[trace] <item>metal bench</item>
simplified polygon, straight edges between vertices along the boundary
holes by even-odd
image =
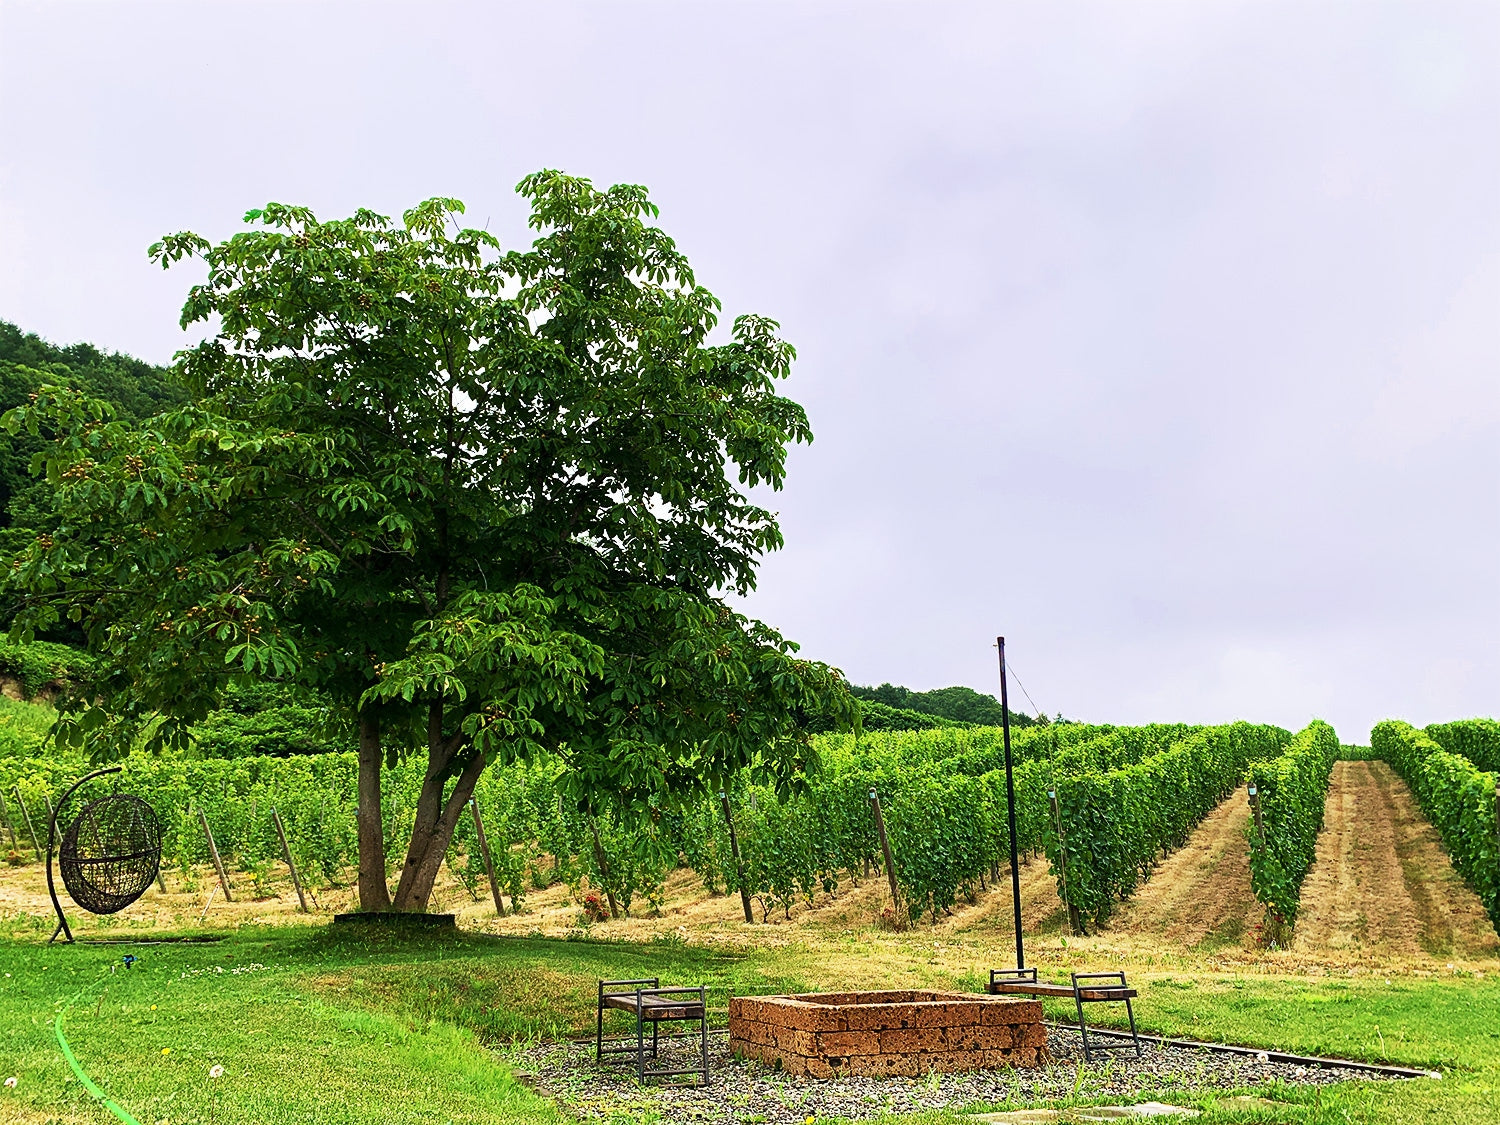
[[[596,1062],[605,1063],[608,1056],[633,1056],[638,1078],[697,1075],[701,1086],[708,1086],[708,1066],[705,986],[686,988],[661,988],[659,978],[599,982],[596,1030]],[[647,1057],[656,1061],[659,1052],[661,1023],[670,1022],[699,1022],[699,1066],[689,1069],[647,1069]],[[606,1009],[622,1010],[635,1016],[635,1038],[632,1044],[627,1037],[606,1047],[603,1035],[603,1017]],[[647,1023],[651,1026],[652,1034],[648,1045],[644,1032]]]
[[[1023,969],[1007,969],[991,970],[988,992],[992,994],[1018,994],[1045,997],[1074,999],[1086,1062],[1091,1060],[1092,1052],[1134,1047],[1139,1058],[1143,1052],[1133,1015],[1132,999],[1138,996],[1137,990],[1128,987],[1124,972],[1073,973],[1071,986],[1039,981],[1036,967]],[[1091,1043],[1083,1011],[1084,1003],[1124,1002],[1131,1032],[1129,1041],[1103,1044]],[[1103,985],[1082,982],[1115,982]]]

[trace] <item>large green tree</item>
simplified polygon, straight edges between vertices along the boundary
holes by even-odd
[[[796,646],[724,602],[753,588],[759,558],[782,543],[775,517],[746,496],[750,486],[781,487],[788,444],[811,439],[803,410],[775,392],[794,355],[770,320],[743,315],[714,343],[719,302],[699,285],[639,186],[597,190],[588,181],[544,171],[521,182],[537,235],[529,250],[504,252],[488,232],[461,227],[457,200],[430,199],[395,223],[368,211],[324,222],[304,208],[274,204],[245,216],[251,228],[217,245],[185,232],[152,247],[156,261],[204,260],[208,278],[190,291],[181,322],[211,326],[209,338],[177,358],[193,404],[132,425],[74,389],[51,388],[7,416],[9,428],[53,437],[38,464],[54,487],[64,523],[14,556],[4,580],[23,594],[18,631],[77,620],[104,663],[94,700],[71,711],[63,734],[110,754],[134,740],[178,744],[233,679],[268,678],[312,685],[344,706],[359,730],[359,894],[364,910],[423,910],[458,816],[487,762],[543,753],[562,754],[580,807],[616,806],[650,816],[662,802],[746,768],[791,786],[812,766],[809,721],[852,723],[855,707],[837,670],[796,657]],[[388,888],[379,796],[381,768],[409,751],[427,756],[415,822],[393,897]]]

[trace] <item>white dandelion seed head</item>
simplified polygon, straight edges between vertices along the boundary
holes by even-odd
[[[209,1077],[215,1079],[222,1077],[224,1073],[224,1068],[221,1064],[216,1064],[208,1070]]]
[[[4,1084],[5,1088],[15,1088],[18,1084],[18,1078],[15,1076],[11,1076],[5,1079]]]

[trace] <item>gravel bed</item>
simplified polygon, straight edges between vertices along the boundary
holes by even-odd
[[[693,1125],[704,1122],[777,1125],[804,1125],[810,1117],[866,1120],[887,1113],[1076,1097],[1134,1100],[1171,1091],[1252,1088],[1274,1081],[1319,1085],[1378,1075],[1339,1068],[1276,1062],[1188,1048],[1144,1044],[1144,1058],[1131,1051],[1113,1051],[1085,1066],[1077,1031],[1048,1026],[1052,1063],[1043,1067],[909,1078],[800,1079],[729,1055],[725,1031],[709,1033],[709,1087],[667,1086],[657,1079],[639,1086],[632,1067],[597,1065],[592,1041],[549,1045],[511,1052],[508,1057],[524,1080],[583,1119],[615,1123],[660,1121],[664,1125]],[[660,1066],[689,1067],[698,1062],[697,1036],[690,1041],[663,1042]]]

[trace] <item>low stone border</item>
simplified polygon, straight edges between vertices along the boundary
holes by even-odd
[[[1089,1064],[1082,1063],[1082,1041],[1074,1029],[1048,1026],[1052,1064],[1035,1068],[1001,1069],[955,1075],[932,1074],[921,1077],[807,1079],[731,1056],[724,1031],[710,1035],[710,1084],[706,1089],[639,1085],[631,1074],[594,1063],[592,1042],[549,1045],[506,1054],[524,1081],[584,1120],[624,1122],[658,1115],[663,1125],[699,1125],[707,1121],[729,1125],[804,1125],[808,1117],[843,1117],[859,1121],[890,1113],[1072,1098],[1130,1101],[1177,1092],[1179,1105],[1185,1092],[1260,1088],[1273,1081],[1318,1085],[1379,1077],[1370,1072],[1225,1054],[1199,1048],[1149,1044],[1140,1060],[1131,1052],[1114,1052]],[[696,1036],[692,1043],[664,1041],[663,1052],[696,1052]]]
[[[729,1003],[730,1049],[734,1054],[795,1075],[829,1079],[850,1075],[873,1077],[918,1077],[931,1072],[952,1073],[1003,1067],[1037,1065],[1047,1043],[1040,1000],[934,990],[887,990],[732,998]]]

